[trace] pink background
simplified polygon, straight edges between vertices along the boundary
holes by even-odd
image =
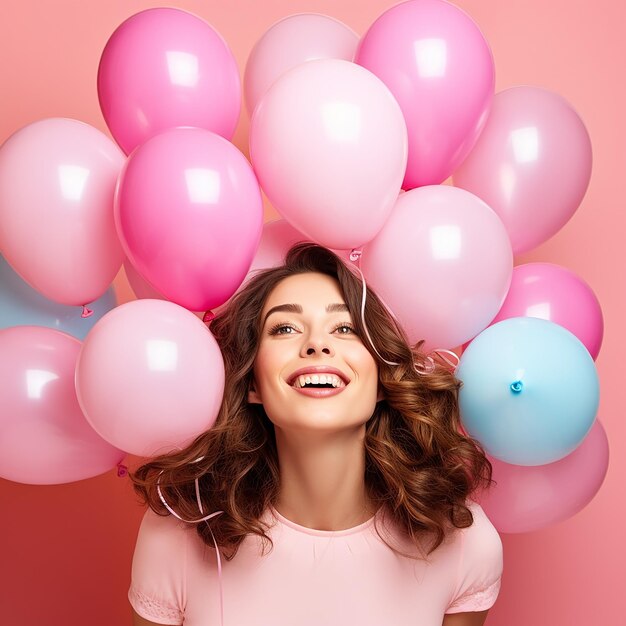
[[[523,83],[547,88],[562,95],[578,110],[592,138],[594,165],[590,186],[578,212],[560,232],[540,247],[515,259],[517,263],[542,261],[560,264],[573,270],[591,285],[602,304],[606,327],[603,347],[597,360],[601,384],[600,418],[607,432],[611,448],[610,466],[604,485],[589,506],[573,518],[542,531],[521,535],[503,535],[505,567],[501,594],[486,623],[490,626],[624,625],[623,598],[626,581],[626,543],[622,516],[626,514],[623,479],[626,474],[626,429],[619,409],[623,380],[625,295],[623,230],[625,221],[619,181],[624,179],[624,154],[626,95],[624,79],[626,4],[613,0],[459,0],[455,3],[473,16],[490,44],[496,61],[497,91]],[[96,626],[130,623],[130,608],[126,600],[132,552],[141,512],[128,481],[111,472],[97,478],[60,486],[28,486],[0,480],[1,519],[0,622],[18,626],[85,624]],[[159,2],[110,0],[22,0],[12,3],[4,0],[0,22],[0,143],[21,126],[45,117],[74,117],[107,132],[97,101],[96,74],[100,54],[110,34],[124,19],[144,8],[159,6]],[[234,51],[242,75],[250,48],[268,27],[284,16],[300,12],[319,12],[342,20],[361,35],[383,10],[396,3],[386,0],[265,0],[256,4],[249,0],[170,1],[204,18],[221,33]],[[249,119],[244,109],[234,141],[246,154]],[[133,298],[122,272],[114,282],[121,302]],[[267,206],[267,217],[276,214]]]

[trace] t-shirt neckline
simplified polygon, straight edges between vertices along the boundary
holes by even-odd
[[[322,530],[309,528],[296,523],[285,517],[276,510],[273,505],[270,505],[271,512],[278,521],[284,525],[294,530],[304,534],[321,537],[329,537],[344,536],[363,532],[373,525],[376,518],[380,514],[381,508],[368,520],[356,526],[350,528],[339,530]]]

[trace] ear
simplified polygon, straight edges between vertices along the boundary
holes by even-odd
[[[379,402],[385,400],[385,396],[384,396],[382,388],[380,384],[378,386],[377,402]]]
[[[263,404],[260,394],[256,390],[256,384],[253,379],[250,385],[248,393],[248,404]]]

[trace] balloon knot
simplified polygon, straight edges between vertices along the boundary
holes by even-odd
[[[86,318],[92,316],[93,314],[93,310],[89,309],[86,305],[83,305],[83,310],[81,316],[82,318]]]
[[[118,463],[117,468],[117,476],[121,478],[126,477],[128,474],[128,467],[121,463]]]
[[[208,323],[212,321],[215,317],[215,313],[212,312],[214,311],[208,310],[204,313],[203,320],[204,323]]]
[[[522,381],[516,381],[512,383],[510,387],[513,392],[515,393],[519,393],[523,390],[523,385]]]
[[[359,260],[361,258],[362,254],[362,249],[358,248],[353,248],[355,249],[352,249],[349,256],[350,260],[350,261],[355,262]]]

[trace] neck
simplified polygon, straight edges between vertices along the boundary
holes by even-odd
[[[365,485],[365,460],[364,445],[365,425],[361,425],[356,430],[339,433],[311,433],[311,431],[289,432],[275,428],[281,479],[280,492],[276,508],[281,515],[298,524],[311,529],[331,531],[351,528],[368,520],[375,514],[375,510],[367,495]]]

